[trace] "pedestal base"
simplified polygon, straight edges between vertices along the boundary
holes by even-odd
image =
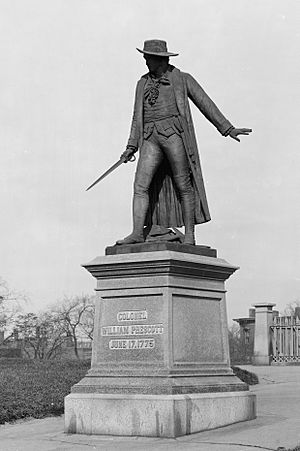
[[[237,378],[230,367],[225,292],[225,282],[238,268],[215,256],[216,252],[206,247],[177,245],[169,243],[149,244],[143,244],[127,254],[118,253],[122,246],[111,249],[116,253],[97,258],[84,267],[97,279],[98,298],[95,307],[95,324],[91,368],[85,377],[72,388],[72,393],[66,397],[65,411],[66,431],[72,433],[174,437],[201,431],[255,418],[255,396],[249,393],[248,386]]]
[[[227,392],[225,393],[210,393],[183,395],[134,395],[88,394],[72,393],[65,398],[65,432],[70,433],[106,435],[142,436],[157,437],[176,437],[216,428],[243,421],[255,419],[255,395],[248,392]]]

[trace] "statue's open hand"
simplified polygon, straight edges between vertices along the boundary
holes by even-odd
[[[239,140],[238,135],[249,135],[252,131],[252,129],[244,128],[238,129],[240,128],[234,128],[230,131],[229,135],[230,137],[239,142],[240,142],[240,138]]]

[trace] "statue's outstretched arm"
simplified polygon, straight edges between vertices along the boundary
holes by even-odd
[[[209,121],[216,127],[221,134],[225,136],[229,136],[236,141],[241,142],[237,135],[249,135],[252,131],[252,129],[246,128],[235,128],[222,113],[211,99],[206,93],[196,80],[189,74],[185,74],[186,79],[188,96]]]

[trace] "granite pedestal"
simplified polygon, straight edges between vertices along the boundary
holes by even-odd
[[[248,386],[235,377],[230,367],[224,282],[237,268],[216,257],[216,251],[204,246],[187,246],[168,243],[157,244],[154,250],[152,245],[136,245],[134,252],[124,253],[125,247],[107,249],[107,255],[96,259],[84,266],[97,280],[98,301],[96,305],[94,338],[91,368],[86,377],[73,387],[71,394],[65,398],[65,431],[72,433],[175,437],[255,418],[255,396],[249,393]]]

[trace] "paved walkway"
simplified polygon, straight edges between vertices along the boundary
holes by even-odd
[[[63,433],[63,417],[57,417],[38,420],[31,420],[0,426],[0,451],[83,451],[102,450],[133,451],[137,450],[146,451],[192,450],[203,451],[249,451],[276,450],[280,447],[288,449],[300,444],[300,366],[272,367],[256,367],[244,366],[244,368],[254,372],[258,375],[261,384],[251,387],[251,391],[257,394],[258,419],[209,431],[173,439],[126,437],[68,435]]]

